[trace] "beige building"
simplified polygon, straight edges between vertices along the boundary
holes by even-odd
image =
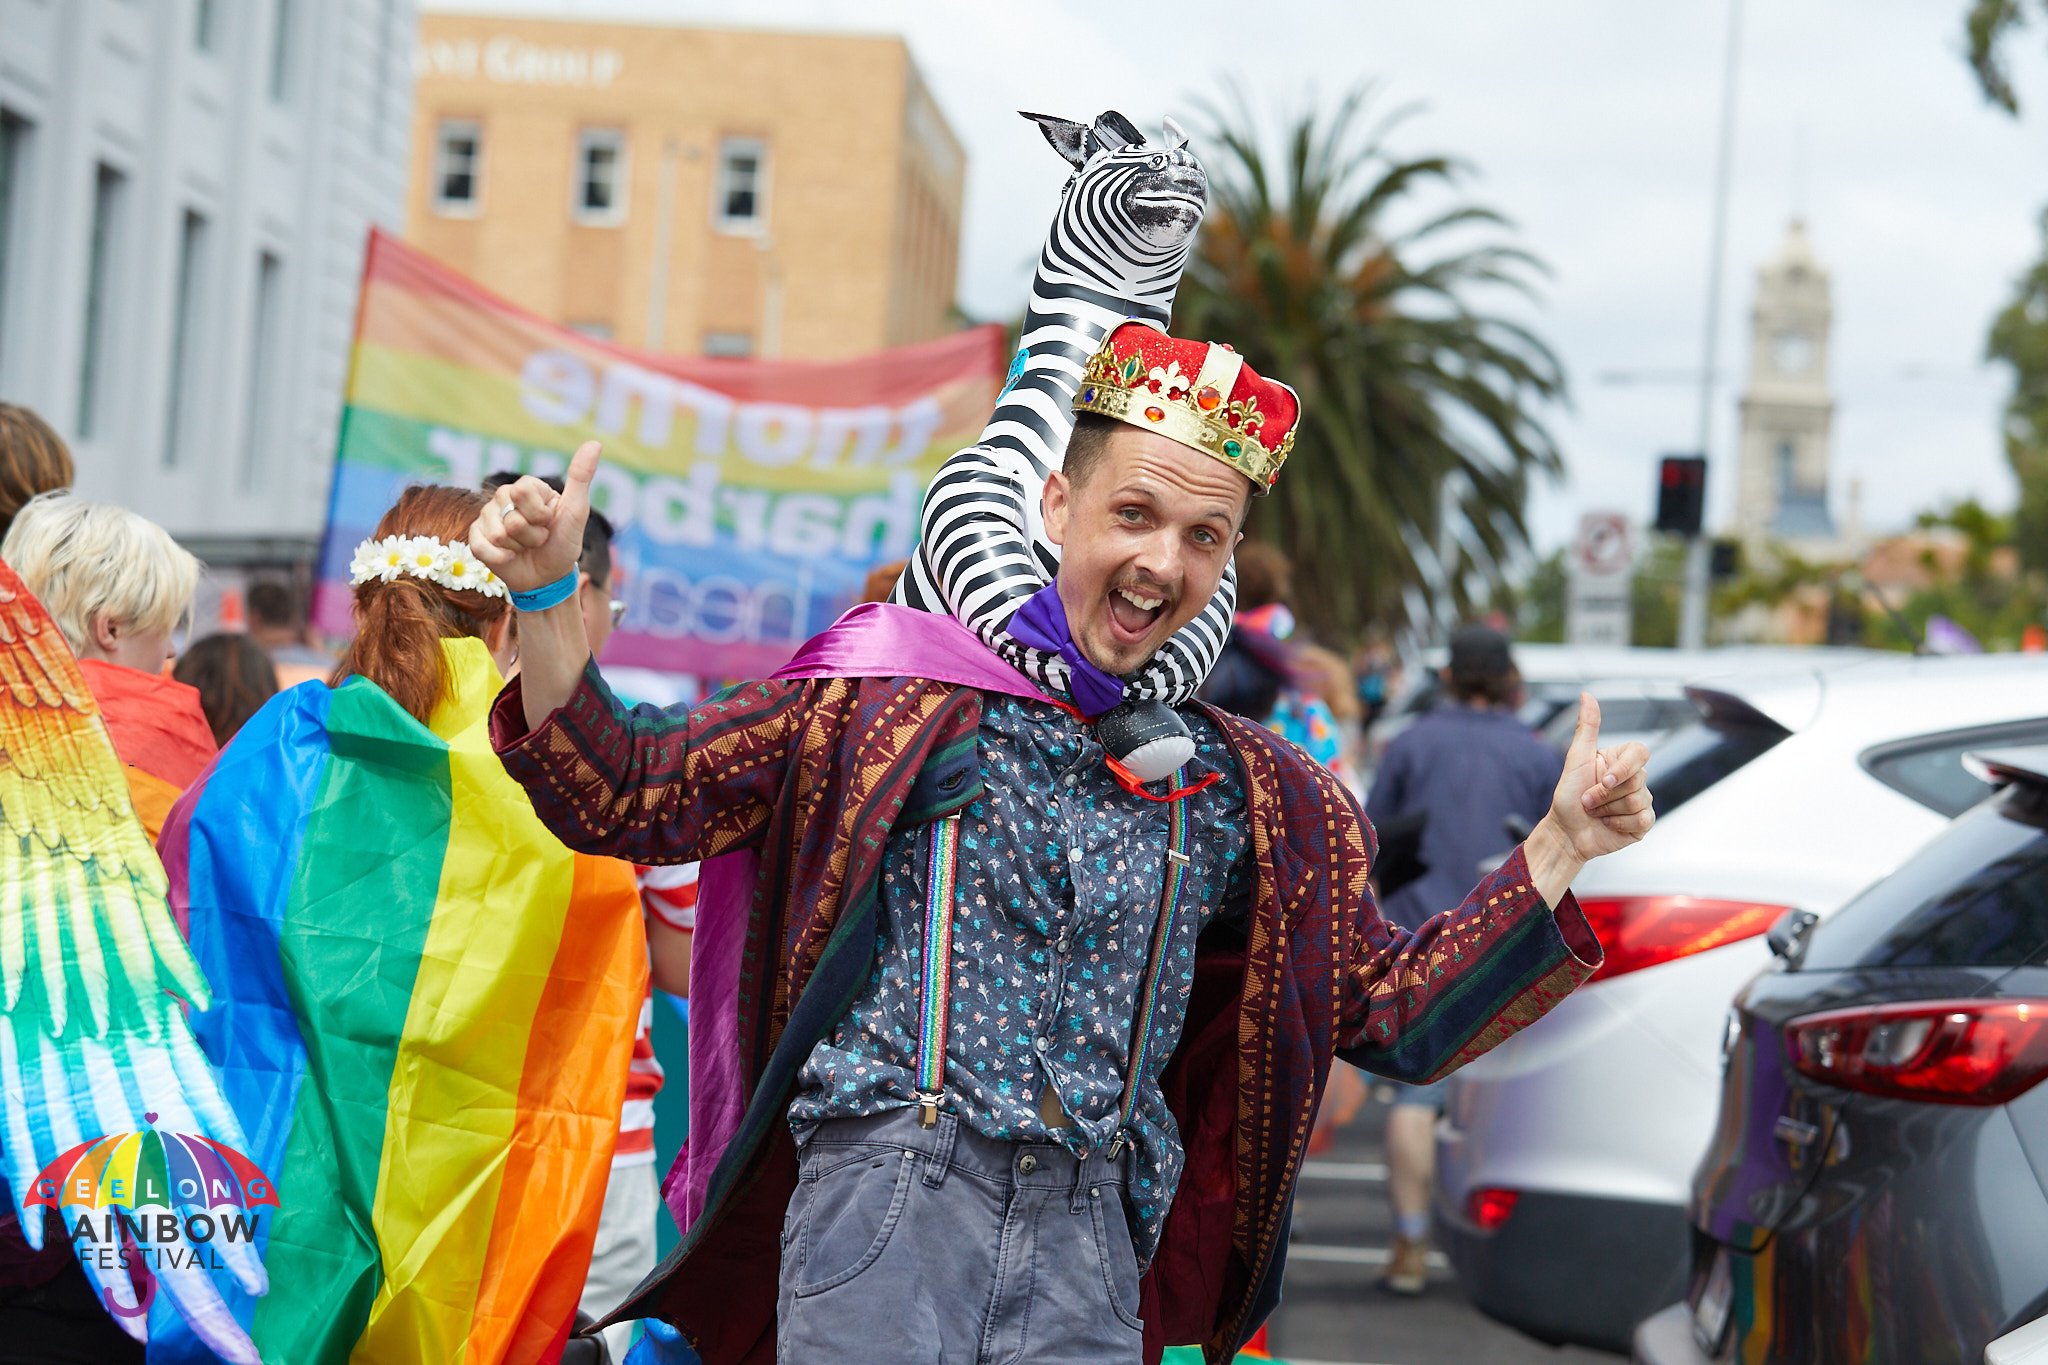
[[[1753,544],[1770,538],[1799,547],[1810,559],[1853,552],[1840,544],[1828,501],[1834,404],[1828,376],[1832,316],[1829,272],[1816,260],[1803,223],[1791,221],[1777,256],[1759,269],[1753,313],[1748,383],[1742,396],[1736,530]]]
[[[421,16],[407,222],[408,241],[535,312],[592,334],[655,351],[825,360],[925,339],[952,329],[965,157],[899,38],[620,25],[439,13]]]

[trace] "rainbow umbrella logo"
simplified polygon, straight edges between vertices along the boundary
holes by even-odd
[[[279,1204],[274,1184],[253,1161],[232,1148],[200,1134],[163,1133],[152,1127],[142,1131],[104,1135],[75,1146],[48,1164],[34,1181],[23,1207],[82,1207],[94,1209],[183,1208],[215,1209],[223,1206],[248,1209]],[[144,1121],[154,1123],[155,1113],[147,1113]]]
[[[141,1292],[133,1304],[122,1303],[111,1283],[100,1288],[108,1311],[125,1319],[146,1314],[162,1275],[225,1269],[229,1260],[252,1258],[259,1207],[279,1205],[275,1187],[264,1172],[244,1154],[204,1135],[162,1132],[155,1128],[157,1113],[144,1113],[147,1130],[103,1135],[74,1146],[43,1167],[23,1201],[23,1207],[57,1209],[66,1220],[80,1261],[104,1272],[128,1268],[138,1260],[156,1273],[136,1282]]]

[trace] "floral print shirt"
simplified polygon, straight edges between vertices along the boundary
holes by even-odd
[[[1052,704],[990,694],[978,734],[985,791],[961,812],[953,930],[951,1014],[946,1044],[945,1107],[976,1131],[1000,1141],[1056,1141],[1077,1154],[1102,1149],[1116,1137],[1140,994],[1160,905],[1169,836],[1168,805],[1127,792],[1114,778],[1092,731]],[[1131,1128],[1128,1196],[1140,1265],[1151,1258],[1184,1161],[1178,1133],[1159,1087],[1159,1076],[1179,1037],[1193,977],[1196,939],[1214,918],[1247,910],[1253,882],[1242,779],[1220,733],[1199,712],[1182,711],[1198,747],[1183,782],[1220,772],[1222,779],[1186,797],[1191,865],[1162,965],[1152,1042]],[[802,1070],[789,1120],[800,1138],[823,1120],[865,1116],[915,1104],[929,829],[899,831],[886,853],[877,961],[863,992]],[[1052,1086],[1072,1123],[1050,1128],[1040,1114],[1041,1091]]]

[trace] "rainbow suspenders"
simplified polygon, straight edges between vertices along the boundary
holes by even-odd
[[[950,1015],[952,912],[958,877],[959,813],[955,812],[933,822],[929,841],[917,1067],[918,1122],[923,1128],[935,1126],[944,1097],[945,1049]],[[1107,1154],[1116,1159],[1127,1144],[1145,1070],[1153,1054],[1160,977],[1181,906],[1186,871],[1190,864],[1185,800],[1168,801],[1169,839],[1159,908],[1154,922],[1123,1086],[1118,1127]],[[1185,768],[1175,774],[1174,785],[1183,796],[1193,789],[1184,788]]]

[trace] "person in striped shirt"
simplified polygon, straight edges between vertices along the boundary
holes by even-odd
[[[651,969],[649,994],[643,1001],[634,1040],[618,1138],[587,1279],[578,1308],[596,1319],[622,1302],[657,1263],[657,1221],[663,1216],[654,1142],[654,1101],[666,1078],[651,1043],[653,990],[687,997],[690,945],[695,923],[698,864],[638,868],[642,905],[645,912]],[[624,1361],[635,1328],[631,1321],[612,1325],[603,1332],[613,1361]]]

